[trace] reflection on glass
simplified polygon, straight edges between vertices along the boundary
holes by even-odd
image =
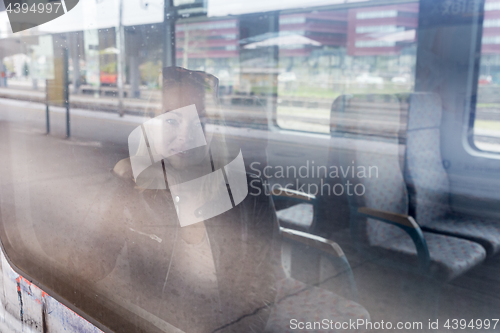
[[[467,24],[428,27],[435,2],[450,20],[472,18],[465,10],[483,5],[481,0],[374,1],[343,0],[281,1],[179,1],[175,27],[175,66],[164,68],[162,46],[165,40],[163,0],[84,1],[62,17],[16,35],[6,28],[7,13],[0,11],[0,237],[14,263],[86,314],[127,331],[244,332],[280,332],[292,329],[290,320],[298,313],[308,322],[320,317],[340,322],[353,319],[427,322],[436,316],[441,321],[471,313],[484,318],[497,316],[496,284],[497,256],[482,262],[486,248],[486,257],[500,248],[498,223],[489,216],[498,217],[498,160],[491,152],[500,152],[500,98],[500,1],[486,0],[482,30]],[[449,279],[425,280],[417,270],[419,257],[414,243],[404,232],[374,218],[359,220],[358,208],[370,208],[404,215],[412,214],[416,223],[451,235],[442,236],[423,229],[433,265]],[[464,60],[467,55],[480,57],[475,119],[464,116],[465,97],[462,79],[477,70]],[[63,103],[63,77],[68,73],[72,138],[66,140],[65,110],[56,105],[44,106],[46,97]],[[117,59],[124,59],[123,117],[118,117]],[[422,88],[419,79],[433,83],[440,102],[425,96],[419,103],[413,90]],[[482,152],[467,150],[462,134],[469,126],[473,127],[474,143]],[[123,43],[118,43],[118,3],[123,3]],[[354,284],[338,283],[347,275],[361,286],[356,304]],[[466,36],[483,34],[480,53]],[[449,220],[456,212],[475,213],[474,219]],[[432,126],[413,127],[415,119],[434,120]],[[373,177],[363,177],[363,167],[374,168]],[[14,287],[12,304],[20,303]],[[347,258],[355,267],[351,277]],[[44,135],[49,119],[51,132]]]
[[[140,186],[146,189],[165,189],[169,188],[181,226],[185,226],[211,218],[228,210],[242,201],[248,193],[245,168],[241,151],[235,159],[222,169],[213,170],[213,161],[195,105],[189,106],[169,111],[146,122],[134,130],[129,136],[129,144],[130,160],[135,181]],[[226,177],[232,196],[226,190]],[[164,177],[165,183],[160,179]],[[145,171],[148,167],[152,170]],[[199,176],[204,173],[208,174]]]

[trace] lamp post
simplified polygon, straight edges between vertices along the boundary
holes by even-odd
[[[164,10],[163,33],[163,67],[175,66],[176,62],[176,56],[175,33],[175,23],[177,18],[177,14],[172,0],[164,0]]]

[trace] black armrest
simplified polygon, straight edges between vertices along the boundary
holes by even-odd
[[[379,221],[394,225],[404,230],[412,239],[416,247],[420,265],[423,270],[427,270],[430,263],[430,256],[428,248],[420,226],[417,223],[411,216],[373,209],[366,207],[360,207],[356,212],[362,216],[378,220]]]

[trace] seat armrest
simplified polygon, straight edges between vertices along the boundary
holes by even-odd
[[[274,202],[285,202],[289,205],[301,204],[305,203],[309,204],[313,206],[313,213],[312,222],[306,230],[308,231],[313,229],[316,223],[316,216],[318,212],[317,206],[318,202],[316,195],[305,193],[305,192],[292,189],[289,189],[285,187],[277,186],[276,184],[270,188],[272,188],[271,192]],[[301,229],[304,229],[299,226],[291,226]]]
[[[412,239],[416,247],[420,265],[425,272],[428,268],[430,263],[430,256],[426,241],[419,225],[411,216],[378,210],[366,207],[359,207],[357,211],[358,214],[365,217],[370,218],[383,222],[394,225],[404,230]]]
[[[276,188],[275,186],[272,191],[272,195],[279,198],[291,198],[300,200],[304,201],[308,201],[315,200],[317,196],[300,191],[281,187]]]
[[[347,283],[345,291],[349,293],[346,297],[355,301],[358,299],[358,293],[351,267],[348,260],[340,246],[332,240],[327,239],[301,231],[280,227],[280,232],[286,243],[288,243],[293,246],[292,243],[304,245],[311,249],[329,262],[334,268],[334,272],[321,275],[317,283],[312,284],[319,287],[323,287],[329,283],[333,278],[340,277],[340,281],[348,282]],[[286,271],[290,271],[291,263],[283,262],[283,267]]]
[[[358,207],[358,213],[365,216],[393,224],[395,224],[415,229],[420,229],[419,225],[416,222],[412,217],[407,215],[378,210],[366,207]]]
[[[316,249],[339,258],[345,256],[340,246],[336,243],[330,240],[317,236],[307,233],[291,229],[281,227],[280,230],[283,237],[291,240],[299,242]]]

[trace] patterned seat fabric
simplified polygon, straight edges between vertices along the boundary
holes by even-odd
[[[406,163],[406,178],[409,185],[414,191],[415,199],[415,209],[416,219],[419,224],[431,230],[473,240],[483,245],[490,255],[500,251],[500,221],[489,220],[476,217],[467,217],[452,213],[449,204],[449,183],[448,176],[443,166],[440,147],[441,102],[438,95],[431,93],[415,93],[411,95],[407,134]]]
[[[359,207],[366,207],[401,214],[408,214],[408,198],[403,176],[400,169],[398,136],[400,115],[399,102],[394,96],[384,95],[385,99],[399,106],[386,109],[376,113],[372,111],[370,102],[367,106],[366,100],[372,100],[361,95],[350,98],[341,95],[338,99],[344,103],[339,107],[340,102],[335,103],[344,113],[341,122],[348,122],[350,134],[345,135],[349,139],[347,143],[349,151],[341,156],[340,161],[344,168],[350,167],[356,170],[367,170],[364,175],[357,172],[346,172],[344,182],[349,182],[355,188],[364,190],[363,195],[348,195],[349,204],[354,211]],[[389,240],[405,236],[406,232],[395,226],[376,220],[357,217],[355,214],[351,214],[352,224],[358,228],[354,231],[358,240],[372,246],[383,244]],[[365,136],[363,130],[366,123],[365,117],[369,112],[372,122],[394,124],[391,128],[386,130],[383,136]],[[365,110],[360,110],[359,106],[364,100]]]
[[[274,333],[297,332],[297,329],[291,329],[291,319],[295,319],[299,322],[320,322],[324,319],[333,320],[333,322],[344,322],[355,321],[358,319],[370,319],[368,312],[360,305],[352,301],[346,299],[327,290],[316,287],[309,286],[301,282],[291,279],[283,279],[278,284],[277,296],[275,305],[272,310],[266,328],[265,332],[270,333]],[[320,329],[300,330],[300,332],[360,332],[356,330],[341,330],[318,328]]]
[[[365,190],[364,196],[358,196],[353,200],[357,200],[357,207],[367,207],[390,212],[402,214],[407,214],[408,208],[408,200],[402,176],[399,170],[399,165],[397,151],[397,146],[391,143],[379,142],[379,148],[385,148],[383,152],[379,153],[373,153],[365,151],[358,147],[356,155],[357,164],[359,167],[368,166],[376,166],[378,170],[376,177],[352,179],[353,184],[361,184]],[[405,236],[406,232],[395,226],[372,219],[368,219],[362,223],[366,223],[364,230],[360,230],[361,236],[367,240],[370,245],[376,246],[384,243],[389,240]]]
[[[295,226],[303,228],[308,228],[312,225],[313,221],[313,204],[298,204],[288,208],[277,211],[277,215],[280,223],[283,226],[291,225],[292,227]]]
[[[478,263],[484,260],[486,256],[486,252],[484,248],[477,243],[457,238],[425,232],[423,233],[427,243],[431,259],[430,273],[439,279],[450,280],[464,273]],[[393,239],[379,246],[383,249],[399,252],[400,260],[413,261],[417,266],[416,258],[417,252],[414,244],[410,236]]]
[[[496,220],[465,216],[464,215],[451,214],[442,219],[437,219],[429,223],[426,227],[431,230],[442,233],[458,236],[472,240],[484,246],[487,252],[491,254],[499,252],[500,246],[500,223]]]
[[[406,163],[405,176],[408,183],[415,191],[416,207],[416,217],[419,224],[426,227],[432,220],[442,218],[449,214],[449,180],[442,163],[440,148],[441,103],[438,95],[429,93],[413,93],[410,98],[410,106],[408,118],[407,131]]]

